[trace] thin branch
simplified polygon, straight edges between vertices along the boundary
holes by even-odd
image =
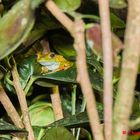
[[[2,86],[0,86],[0,101],[7,112],[8,115],[16,126],[20,128],[24,128],[24,126],[20,117],[12,103],[4,90]]]
[[[15,65],[12,71],[13,81],[14,85],[17,95],[20,105],[23,116],[23,120],[25,127],[29,134],[28,136],[28,140],[35,140],[35,139],[32,128],[29,116],[28,108],[26,99],[26,95],[22,88],[21,83],[20,85],[19,77],[16,66]]]
[[[112,59],[112,49],[111,32],[110,22],[109,9],[109,0],[98,0],[99,2],[99,6],[101,21],[102,40],[103,53],[104,65],[104,124],[105,140],[112,140],[112,102],[113,104],[112,93],[113,88],[112,85],[112,74],[113,70]]]
[[[71,30],[73,26],[73,21],[72,23],[71,19],[69,19],[66,15],[61,12],[61,11],[57,6],[52,0],[48,0],[46,3],[46,6],[49,11],[54,15],[52,16],[55,16],[58,21],[63,25],[64,25],[64,26],[70,33],[73,31]]]
[[[114,110],[114,120],[113,132],[114,132],[113,136],[113,140],[126,140],[127,138],[127,134],[123,135],[122,136],[122,131],[126,131],[127,132],[129,128],[128,127],[129,118],[131,113],[131,110],[133,102],[135,85],[138,70],[138,66],[140,57],[140,25],[139,27],[140,19],[140,0],[128,0],[128,15],[126,31],[125,40],[125,45],[126,47],[123,54],[123,62],[122,67],[121,78],[119,84],[118,95],[116,99]]]
[[[77,53],[77,62],[76,60],[78,74],[77,79],[79,82],[81,86],[82,91],[84,95],[84,97],[87,103],[87,110],[90,121],[91,126],[92,130],[92,134],[94,135],[95,140],[103,140],[103,134],[101,130],[99,118],[98,113],[96,107],[96,103],[95,98],[93,93],[91,84],[89,79],[86,62],[85,44],[84,31],[84,24],[81,20],[79,21],[73,22],[60,10],[52,0],[48,0],[46,3],[46,6],[50,11],[65,27],[71,34],[74,38],[75,42],[75,45],[74,46]]]
[[[56,86],[52,88],[53,92],[51,95],[51,99],[54,112],[55,116],[55,120],[59,120],[63,118],[63,113],[62,109],[60,96],[59,91],[59,90],[58,86]]]
[[[89,118],[92,131],[93,137],[94,135],[95,140],[103,140],[103,134],[101,130],[99,118],[98,113],[96,107],[96,103],[94,95],[91,84],[89,78],[87,69],[86,58],[86,48],[85,44],[84,29],[84,24],[82,20],[76,20],[74,24],[74,38],[75,42],[74,47],[77,53],[76,66],[77,64],[77,73],[78,73],[77,77],[77,81],[80,83],[82,91],[83,94],[87,104],[87,110]]]

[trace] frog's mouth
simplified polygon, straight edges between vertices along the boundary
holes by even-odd
[[[52,71],[57,69],[58,67],[59,69],[60,63],[61,62],[47,62],[43,61],[45,62],[41,61],[43,62],[39,62],[42,66],[46,67],[48,70]]]

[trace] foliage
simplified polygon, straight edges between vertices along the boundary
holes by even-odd
[[[77,72],[75,63],[76,59],[76,53],[73,46],[74,40],[58,21],[45,9],[43,0],[22,0],[18,1],[14,0],[11,1],[7,0],[3,0],[0,4],[0,76],[1,82],[6,91],[20,114],[20,106],[16,103],[17,99],[15,90],[13,86],[12,77],[12,73],[11,73],[14,63],[16,63],[22,87],[26,94],[29,107],[29,112],[36,139],[39,140],[53,140],[58,139],[76,140],[72,132],[76,135],[80,127],[81,131],[79,138],[92,139],[90,129],[89,122],[85,108],[82,106],[84,101],[81,90],[77,81]],[[102,102],[103,92],[103,60],[101,44],[100,40],[99,31],[93,31],[92,29],[93,25],[99,24],[99,16],[97,8],[97,0],[54,0],[60,9],[72,18],[83,18],[86,24],[86,31],[85,35],[87,48],[86,49],[88,71],[91,83],[94,90],[97,101],[97,106],[100,117],[100,122],[103,123],[103,106]],[[128,9],[120,9],[128,7],[125,0],[110,0],[111,13],[110,16],[112,31],[113,32],[118,44],[122,43],[125,26],[125,22],[126,14],[119,14],[123,11]],[[49,71],[45,73],[42,73],[42,65],[37,60],[37,56],[38,52],[46,53],[46,48],[53,52],[62,56],[74,65],[67,69],[55,71]],[[54,113],[50,97],[52,93],[52,88],[56,86],[58,84],[60,93],[63,110],[64,118],[58,121],[55,121]],[[22,133],[25,137],[27,133],[24,129],[20,129],[8,123],[9,119],[4,110],[0,115],[6,122],[0,120],[0,134],[6,134],[6,136],[14,132]],[[114,51],[113,54],[117,54],[117,59],[119,56],[119,65],[114,67],[113,79],[112,81],[114,88],[114,100],[117,93],[116,89],[120,76],[121,52]],[[133,107],[132,114],[135,118],[139,116],[139,99],[140,94],[136,94]],[[74,115],[72,115],[73,108],[72,107],[73,104],[72,95],[74,85],[77,85],[75,98],[76,102],[75,110],[76,110]],[[96,37],[91,39],[89,34],[87,32],[88,30],[92,31],[91,34],[95,34]],[[129,136],[129,140],[136,140],[136,137]],[[45,40],[49,44],[49,48],[46,44],[41,43]],[[9,135],[8,138],[2,138],[5,139],[11,139]],[[88,4],[89,8],[86,8]]]

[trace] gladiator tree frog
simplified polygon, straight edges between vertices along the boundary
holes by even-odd
[[[54,53],[52,52],[46,53],[48,54],[43,54],[40,52],[38,52],[37,55],[37,62],[41,64],[42,66],[42,73],[55,72],[60,70],[64,70],[72,66],[73,64],[73,63],[67,60],[62,56]]]

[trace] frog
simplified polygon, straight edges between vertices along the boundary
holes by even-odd
[[[42,67],[41,66],[41,70],[42,68],[41,73],[50,73],[59,71],[68,69],[69,68],[73,65],[73,62],[66,60],[62,55],[56,54],[53,52],[51,52],[44,54],[42,52],[38,52],[37,55],[37,61]]]

